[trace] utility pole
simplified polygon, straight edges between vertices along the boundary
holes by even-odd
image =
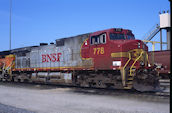
[[[9,21],[10,21],[9,34],[9,49],[11,52],[11,19],[12,7],[12,0],[10,0],[10,17]]]

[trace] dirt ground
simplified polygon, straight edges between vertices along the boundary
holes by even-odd
[[[102,94],[98,94],[90,92],[88,93],[80,91],[76,91],[76,89],[75,88],[63,87],[48,87],[37,85],[27,85],[23,86],[23,84],[12,84],[0,83],[0,113],[55,113],[169,113],[169,100],[168,98],[164,98],[158,99],[153,97],[149,97],[145,96],[143,97],[133,95],[121,94],[112,95]]]

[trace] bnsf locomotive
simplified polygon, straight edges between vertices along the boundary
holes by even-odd
[[[131,30],[124,29],[118,28],[109,29],[80,35],[61,39],[57,39],[56,42],[49,45],[45,43],[41,43],[40,46],[36,46],[26,47],[15,49],[8,51],[4,51],[0,52],[0,80],[4,81],[8,81],[23,82],[23,81],[40,83],[53,84],[58,84],[79,86],[86,87],[107,88],[130,89],[135,89],[141,91],[146,91],[155,90],[158,86],[158,79],[157,74],[153,66],[149,66],[148,53],[148,47],[140,40],[136,40]]]

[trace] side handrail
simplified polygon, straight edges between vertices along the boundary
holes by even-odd
[[[147,65],[151,64],[150,63],[149,60],[148,53],[146,53],[146,56],[148,64]]]
[[[131,59],[131,53],[129,53],[129,58],[125,65],[124,64],[123,71],[122,82],[125,87],[125,69]]]
[[[131,76],[132,69],[136,62],[137,61],[140,59],[143,53],[143,50],[141,53],[136,59],[132,65],[130,69],[130,74]]]

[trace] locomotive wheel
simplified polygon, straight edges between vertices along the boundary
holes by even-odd
[[[156,91],[160,90],[159,83],[159,79],[157,75],[157,72],[155,70],[147,69],[139,69],[136,73],[136,75],[134,79],[133,84],[134,89],[135,89],[142,92],[147,91]]]
[[[89,83],[85,81],[84,80],[81,84],[80,82],[80,86],[83,87],[89,87]]]
[[[96,83],[96,87],[99,88],[106,88],[106,86],[104,82],[102,81],[104,80],[97,80]]]

